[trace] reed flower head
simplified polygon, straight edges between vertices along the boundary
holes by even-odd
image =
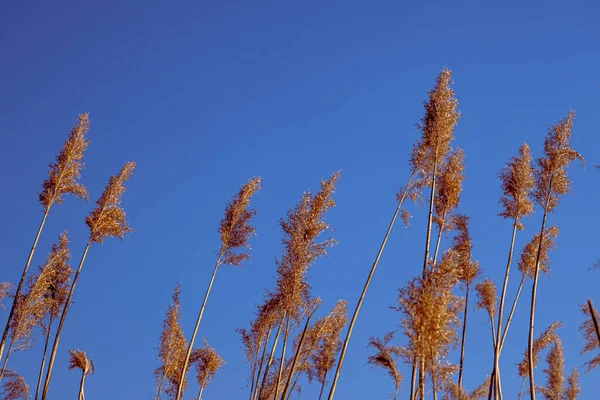
[[[579,381],[579,374],[577,368],[573,368],[571,373],[567,379],[568,383],[565,389],[564,400],[576,400],[580,392]]]
[[[281,295],[283,308],[289,317],[297,321],[303,310],[310,301],[309,286],[305,279],[306,274],[316,259],[326,254],[327,248],[335,244],[335,239],[329,239],[322,242],[317,242],[318,236],[324,231],[330,229],[324,220],[325,215],[329,208],[334,207],[335,203],[332,196],[335,191],[335,185],[340,176],[340,172],[336,172],[327,180],[322,180],[320,189],[314,196],[309,192],[304,193],[301,200],[294,209],[288,211],[286,219],[282,219],[280,223],[284,236],[282,240],[284,247],[282,259],[277,260],[277,271],[278,275],[277,290]]]
[[[204,348],[200,349],[195,349],[196,367],[197,374],[196,378],[200,388],[206,388],[217,372],[225,363],[215,350],[209,346],[206,340],[204,340]]]
[[[518,268],[521,273],[528,276],[533,279],[535,274],[536,264],[535,266],[540,238],[540,234],[536,233],[530,241],[523,247],[518,264]],[[557,227],[552,226],[545,229],[542,241],[539,258],[539,267],[542,272],[549,274],[550,264],[548,256],[548,252],[556,247],[555,240],[559,232]]]
[[[368,346],[374,348],[375,354],[368,357],[367,362],[371,365],[383,368],[393,380],[395,385],[395,391],[397,392],[402,382],[402,375],[397,365],[397,359],[401,356],[401,351],[399,347],[390,345],[389,343],[393,338],[393,332],[388,332],[382,339],[370,336]]]
[[[42,276],[44,271],[48,271],[48,286],[44,298],[46,313],[55,319],[59,318],[70,288],[70,277],[72,270],[68,262],[72,256],[68,248],[69,241],[66,230],[58,237],[58,243],[53,245],[50,253],[47,257],[43,266],[39,268],[38,276]]]
[[[180,286],[177,284],[172,297],[172,301],[167,310],[165,318],[163,322],[163,328],[161,332],[157,359],[162,363],[154,372],[157,382],[157,388],[166,379],[167,383],[166,392],[174,397],[177,391],[177,386],[181,375],[181,371],[187,348],[187,343],[182,331],[180,320]]]
[[[104,239],[111,237],[123,238],[125,234],[132,231],[125,219],[125,213],[120,205],[122,196],[125,190],[124,184],[131,176],[135,167],[135,162],[127,162],[123,166],[118,174],[110,177],[109,182],[101,196],[96,202],[97,206],[89,215],[86,219],[86,223],[90,230],[90,238],[92,242],[103,243]]]
[[[584,342],[584,346],[581,352],[582,355],[593,352],[600,349],[600,343],[591,316],[590,310],[587,304],[585,304],[580,306],[585,318],[579,329],[582,333]],[[600,350],[592,359],[587,361],[584,363],[585,367],[588,372],[600,366]],[[600,321],[600,313],[596,312],[596,319]]]
[[[562,327],[562,323],[558,322],[553,322],[545,331],[534,340],[533,347],[533,367],[535,368],[538,363],[540,353],[558,339],[556,332],[558,328]],[[522,361],[518,365],[518,375],[523,378],[528,376],[529,369],[528,350],[525,348]]]
[[[62,149],[56,157],[56,161],[50,165],[48,176],[44,181],[42,185],[42,190],[39,194],[39,199],[42,205],[45,209],[49,208],[53,203],[61,204],[63,194],[72,194],[79,198],[88,199],[88,194],[86,188],[78,182],[83,164],[83,154],[90,142],[85,136],[89,128],[89,121],[88,114],[80,114],[77,122],[71,131],[68,138],[64,143]]]
[[[83,375],[88,375],[94,373],[94,365],[91,359],[89,359],[84,351],[78,350],[69,350],[69,364],[68,369],[71,370],[76,368],[81,370]]]
[[[534,186],[534,182],[533,171],[531,163],[532,159],[529,146],[525,143],[519,149],[519,155],[510,159],[510,160],[500,173],[500,177],[502,184],[503,195],[500,200],[503,210],[499,215],[505,218],[514,219],[518,229],[524,229],[520,219],[533,213],[533,205],[530,199],[530,192]]]
[[[12,284],[8,282],[1,282],[0,285],[0,301],[1,301],[10,294],[10,290],[12,286]],[[0,308],[4,309],[5,308],[3,304],[0,303]]]
[[[236,266],[240,266],[243,261],[250,257],[248,253],[235,251],[244,248],[249,248],[248,239],[255,235],[255,229],[250,223],[250,219],[256,214],[255,210],[249,209],[250,199],[260,188],[261,179],[258,177],[252,179],[245,183],[226,207],[224,218],[220,222],[219,230],[221,241],[222,263]]]
[[[325,383],[326,376],[328,372],[335,365],[335,358],[341,347],[340,334],[348,321],[347,310],[347,302],[343,300],[339,300],[328,315],[315,323],[315,327],[312,331],[320,331],[320,335],[317,335],[318,343],[316,350],[311,356],[312,363],[317,379],[321,384]]]
[[[452,241],[452,248],[459,273],[460,280],[466,285],[470,285],[480,272],[478,262],[471,260],[471,251],[473,247],[471,243],[471,239],[468,226],[469,217],[465,215],[456,215],[453,219],[454,228],[457,232]]]
[[[10,370],[6,370],[3,378],[2,387],[4,396],[3,399],[6,400],[29,400],[29,387],[21,376],[14,372]]]
[[[443,165],[438,180],[438,189],[434,203],[434,208],[435,214],[434,221],[441,230],[446,223],[447,217],[451,215],[458,205],[462,188],[462,183],[464,179],[463,171],[464,153],[461,148],[453,151],[449,154],[447,162]]]
[[[496,313],[496,300],[497,302],[496,288],[494,283],[491,279],[487,278],[476,285],[477,296],[478,300],[476,304],[476,309],[485,309],[492,320]]]
[[[533,192],[533,197],[535,201],[541,208],[550,212],[558,205],[558,201],[561,196],[570,192],[571,183],[567,175],[566,169],[572,161],[579,160],[583,163],[583,157],[571,147],[570,142],[572,126],[575,113],[571,109],[566,117],[550,127],[544,142],[544,157],[538,159],[535,171],[535,188]]]
[[[564,371],[564,364],[563,347],[559,338],[557,336],[546,358],[547,368],[543,370],[546,376],[546,385],[537,389],[545,399],[551,400],[562,399],[563,397]]]

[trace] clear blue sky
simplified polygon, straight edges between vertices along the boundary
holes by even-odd
[[[443,65],[452,68],[462,115],[454,143],[465,149],[467,170],[460,211],[470,214],[475,256],[489,277],[501,281],[510,238],[510,223],[498,218],[500,189],[497,173],[524,140],[539,157],[546,128],[573,108],[577,113],[573,136],[574,145],[589,160],[587,169],[574,165],[570,171],[574,195],[565,197],[548,222],[561,227],[557,250],[551,255],[552,277],[540,279],[536,330],[561,319],[567,369],[582,365],[579,304],[598,293],[599,274],[587,269],[600,255],[597,234],[600,172],[590,166],[600,162],[600,23],[600,3],[593,1],[480,2],[318,1],[295,2],[233,1],[164,2],[156,1],[106,2],[6,0],[0,13],[0,173],[3,189],[0,199],[0,280],[17,281],[41,214],[36,194],[51,162],[79,113],[91,113],[90,145],[82,181],[96,200],[108,179],[128,159],[139,163],[123,201],[133,232],[121,242],[113,239],[90,250],[64,330],[50,393],[53,399],[73,398],[80,378],[67,368],[67,349],[81,348],[95,361],[96,373],[85,383],[89,399],[148,399],[153,395],[155,359],[161,323],[175,283],[182,283],[183,331],[189,336],[219,247],[217,228],[226,203],[241,184],[254,175],[263,176],[263,188],[254,200],[258,236],[252,240],[252,259],[242,269],[224,268],[219,272],[200,331],[228,362],[205,392],[205,399],[245,399],[247,372],[235,327],[246,327],[265,288],[273,287],[274,257],[281,254],[279,219],[308,190],[336,169],[344,170],[335,198],[339,204],[327,217],[340,244],[311,271],[312,294],[323,299],[322,313],[342,297],[353,307],[395,205],[394,194],[407,178],[407,157],[423,112],[422,103]],[[412,207],[413,223],[408,230],[397,224],[368,295],[351,342],[337,393],[339,399],[385,399],[393,386],[384,372],[366,366],[368,335],[380,335],[397,327],[398,315],[387,307],[396,304],[396,290],[420,271],[426,214],[424,209]],[[74,262],[78,261],[88,235],[83,219],[93,205],[69,197],[62,206],[53,208],[33,263],[39,265],[62,229],[70,232]],[[492,352],[486,316],[471,309],[465,365],[465,385],[472,389],[489,373]],[[507,399],[521,386],[514,366],[526,346],[529,282],[502,355],[503,382]],[[34,384],[41,345],[14,356],[12,366]],[[600,370],[582,376],[583,400],[596,398]],[[517,236],[517,250],[538,229],[540,212],[525,220],[526,230]],[[401,399],[407,395],[410,370],[404,366]],[[313,399],[317,386],[303,385],[302,399]],[[518,278],[515,274],[508,292],[512,297]],[[544,381],[539,367],[537,382]]]

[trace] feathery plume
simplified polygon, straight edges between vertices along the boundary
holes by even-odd
[[[582,333],[584,342],[584,346],[581,352],[582,355],[593,352],[596,350],[600,350],[600,340],[595,329],[594,323],[591,317],[592,316],[588,303],[580,306],[585,318],[579,329]],[[592,358],[584,363],[585,367],[588,372],[600,366],[600,351]],[[597,320],[600,320],[600,313],[594,310]]]
[[[468,226],[469,217],[465,215],[457,215],[454,219],[454,226],[456,233],[452,241],[452,247],[453,253],[456,260],[460,280],[465,286],[472,284],[473,280],[480,274],[479,266],[478,262],[471,259],[471,251],[473,247],[471,243],[471,239]]]
[[[496,300],[497,302],[496,288],[494,283],[491,279],[487,278],[476,285],[475,290],[476,288],[478,300],[476,304],[476,309],[485,309],[492,320],[496,313]]]
[[[78,350],[69,350],[69,363],[68,370],[76,369],[80,369],[84,375],[94,374],[94,366],[92,360],[88,358],[85,352],[77,349]]]
[[[535,339],[533,347],[533,368],[537,366],[539,359],[539,354],[559,338],[555,331],[563,325],[559,322],[553,322],[542,334]],[[526,349],[523,354],[523,360],[518,365],[518,375],[524,379],[528,376],[529,367],[528,350]]]
[[[126,162],[118,174],[110,177],[109,182],[101,196],[96,203],[96,207],[85,220],[90,230],[90,238],[92,242],[103,243],[104,239],[111,237],[123,238],[125,234],[132,231],[125,219],[125,213],[120,206],[122,196],[125,190],[124,184],[131,176],[136,166],[134,162]]]
[[[51,252],[47,257],[43,266],[39,268],[38,276],[42,276],[44,271],[49,271],[47,285],[48,287],[44,297],[45,315],[51,315],[53,319],[59,318],[61,309],[66,300],[69,290],[70,276],[73,272],[68,262],[71,258],[71,254],[68,248],[69,241],[66,230],[59,236],[57,244],[53,244]]]
[[[10,294],[10,290],[12,286],[11,283],[7,282],[1,282],[0,285],[0,301],[1,301]],[[5,307],[4,305],[0,303],[0,308],[4,309]]]
[[[523,247],[518,264],[518,268],[521,273],[533,279],[535,273],[537,256],[540,239],[540,234],[536,233],[530,241]],[[555,241],[559,231],[557,227],[551,226],[545,230],[540,249],[539,260],[539,267],[542,272],[549,274],[550,264],[548,256],[548,252],[556,248]]]
[[[531,163],[532,159],[529,146],[525,142],[519,149],[519,155],[515,157],[513,156],[500,173],[503,195],[500,200],[503,210],[499,215],[506,218],[515,220],[519,230],[523,229],[521,219],[533,213],[533,205],[529,197],[529,193],[533,189],[534,185],[533,169]]]
[[[4,397],[2,398],[5,400],[28,400],[29,396],[29,387],[21,376],[10,370],[5,371],[5,376],[2,385]]]
[[[542,371],[546,374],[546,386],[537,388],[546,400],[552,400],[561,399],[563,394],[564,374],[564,360],[562,343],[557,336],[546,358],[547,368]]]
[[[443,165],[438,180],[439,184],[437,194],[434,201],[434,210],[435,212],[434,221],[438,226],[439,230],[444,231],[444,227],[447,223],[447,218],[452,215],[453,211],[458,205],[462,188],[462,182],[464,179],[463,171],[464,153],[462,149],[458,149],[453,151],[449,154],[447,162]]]
[[[558,205],[558,201],[561,196],[570,192],[571,183],[567,176],[566,169],[572,161],[579,160],[583,163],[583,157],[571,147],[570,142],[572,126],[575,114],[571,109],[566,117],[561,120],[555,125],[551,126],[545,139],[544,146],[544,157],[537,159],[537,167],[534,172],[535,180],[535,188],[533,192],[533,198],[538,205],[548,212],[550,212]]]
[[[571,373],[567,379],[568,383],[565,389],[564,400],[576,400],[580,392],[579,381],[579,374],[577,368],[573,368]]]
[[[62,148],[56,157],[56,161],[50,165],[48,176],[42,185],[42,190],[39,194],[39,199],[44,209],[49,209],[53,203],[62,204],[62,196],[65,194],[72,194],[77,197],[87,200],[88,196],[86,188],[78,182],[83,164],[83,154],[90,142],[85,136],[89,129],[89,119],[88,114],[79,114],[77,122],[71,131],[68,138],[64,143]]]
[[[200,393],[198,397],[200,399],[202,395],[202,392],[214,377],[219,369],[225,364],[223,360],[214,349],[209,346],[206,340],[204,340],[204,348],[200,349],[197,349],[196,355],[197,361],[196,360],[197,381],[200,388]]]
[[[393,337],[393,332],[388,332],[382,339],[370,336],[369,340],[368,347],[373,347],[377,353],[368,357],[368,364],[383,368],[393,380],[395,385],[394,398],[395,400],[397,397],[397,393],[402,381],[402,375],[398,368],[396,360],[400,357],[401,353],[400,348],[389,344]]]
[[[169,382],[178,382],[180,372],[180,367],[182,364],[187,344],[181,328],[180,318],[180,285],[178,284],[175,288],[172,298],[172,302],[168,307],[163,324],[163,328],[161,332],[157,358],[161,364],[154,372],[157,383],[157,390],[156,399],[159,400],[160,398],[165,380],[167,380],[167,390],[169,387]],[[176,388],[169,390],[174,392]]]

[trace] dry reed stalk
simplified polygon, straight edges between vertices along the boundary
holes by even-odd
[[[68,369],[71,370],[76,368],[81,370],[82,374],[80,382],[78,400],[85,400],[84,391],[84,385],[87,375],[94,373],[94,365],[91,359],[89,359],[84,351],[76,350],[69,350],[70,357],[69,358],[69,364]]]
[[[368,347],[373,347],[377,352],[373,355],[369,356],[367,362],[373,366],[377,366],[383,368],[394,381],[395,389],[393,398],[396,400],[398,391],[402,381],[402,375],[397,365],[396,359],[400,356],[402,352],[400,348],[389,344],[393,337],[393,332],[388,332],[382,339],[371,337],[369,339]]]
[[[64,194],[72,194],[79,198],[88,199],[87,189],[78,182],[83,164],[83,153],[90,142],[85,136],[89,128],[89,119],[87,114],[81,114],[56,158],[55,162],[51,164],[48,176],[42,185],[42,190],[39,194],[39,200],[43,208],[43,215],[31,248],[21,277],[14,294],[15,301],[20,298],[21,291],[40,236],[51,208],[53,204],[61,205]],[[13,302],[0,343],[0,361],[2,358],[5,346],[15,309],[15,302]]]
[[[248,239],[255,235],[255,229],[250,223],[251,218],[256,214],[255,210],[249,208],[251,198],[260,188],[260,177],[250,179],[246,184],[245,183],[226,207],[224,218],[220,221],[219,231],[221,243],[216,263],[201,306],[193,333],[189,342],[188,347],[183,364],[183,371],[187,371],[190,358],[194,343],[211,290],[218,270],[221,265],[241,266],[243,262],[250,257],[249,253],[242,251],[244,249],[249,249]],[[181,400],[185,377],[183,373],[180,379],[175,400]]]
[[[157,390],[156,399],[160,400],[163,387],[165,380],[178,382],[178,376],[180,375],[179,368],[182,364],[186,349],[187,344],[181,328],[180,303],[180,286],[176,285],[173,296],[172,301],[167,310],[160,337],[160,344],[158,350],[158,358],[162,364],[154,372],[157,382]],[[171,391],[177,390],[173,387]]]
[[[197,400],[201,400],[201,398],[203,391],[214,377],[219,369],[226,363],[223,360],[215,350],[209,346],[206,340],[204,340],[204,348],[201,349],[197,349],[196,354],[197,359],[196,364],[196,370],[197,372],[196,379],[200,389]]]
[[[537,286],[539,271],[539,259],[542,249],[542,237],[545,227],[548,213],[552,212],[558,204],[559,197],[570,191],[570,181],[567,176],[566,169],[572,161],[579,160],[583,162],[583,157],[569,146],[574,115],[572,109],[566,117],[550,128],[544,142],[544,157],[538,159],[535,171],[535,188],[533,192],[534,201],[543,209],[543,216],[540,231],[540,241],[539,241],[532,288],[528,342],[530,399],[535,400],[535,386],[533,368],[533,352],[535,311],[537,294]]]
[[[61,316],[54,339],[53,346],[50,356],[42,393],[42,400],[46,399],[52,372],[61,334],[75,288],[84,263],[91,244],[96,243],[102,244],[105,239],[112,237],[117,237],[121,239],[132,230],[127,224],[125,217],[125,213],[120,206],[122,196],[125,190],[124,182],[130,178],[136,164],[132,162],[126,162],[118,174],[110,177],[109,182],[102,194],[96,203],[96,207],[88,216],[85,221],[90,231],[90,235],[84,250],[67,297],[64,304]]]
[[[584,346],[581,352],[582,355],[592,352],[597,349],[600,349],[600,336],[598,333],[598,322],[600,316],[589,300],[588,304],[581,306],[581,310],[586,317],[584,321],[579,328],[583,335],[584,342]],[[590,360],[586,361],[584,364],[588,372],[600,366],[600,352]]]
[[[515,241],[517,230],[523,230],[522,219],[533,212],[533,205],[529,197],[529,193],[533,188],[534,184],[533,171],[531,164],[531,156],[529,147],[525,142],[519,149],[519,155],[511,158],[507,164],[500,173],[500,177],[503,193],[500,202],[503,208],[502,212],[498,214],[504,218],[513,220],[513,226],[506,268],[498,310],[497,330],[496,345],[494,349],[494,355],[492,375],[494,378],[499,367],[500,348],[503,341],[500,334],[502,330],[504,304],[513,255]],[[502,398],[502,390],[501,385],[497,385],[497,390],[499,397]],[[522,280],[518,293],[520,293],[524,280]]]
[[[3,400],[29,400],[29,387],[21,376],[10,370],[7,370],[5,374],[6,374],[6,378],[2,384],[3,393],[4,395]]]

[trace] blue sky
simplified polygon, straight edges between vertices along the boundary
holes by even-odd
[[[587,269],[600,255],[596,233],[600,172],[590,167],[600,162],[600,54],[598,50],[600,5],[593,1],[476,2],[316,1],[297,2],[233,1],[172,2],[153,1],[99,2],[7,0],[0,15],[0,173],[4,189],[0,202],[1,281],[17,281],[41,215],[36,192],[78,113],[90,112],[90,144],[82,180],[95,200],[109,178],[128,159],[139,163],[123,201],[134,234],[91,247],[62,336],[50,393],[52,399],[74,397],[79,380],[78,374],[67,370],[67,349],[83,348],[94,361],[97,372],[85,382],[89,399],[150,399],[153,393],[156,350],[161,323],[176,282],[182,283],[183,332],[190,335],[219,246],[217,228],[226,203],[243,182],[254,175],[263,177],[263,188],[255,198],[257,236],[252,241],[252,259],[241,268],[223,268],[218,276],[199,332],[228,362],[205,392],[205,399],[237,399],[246,396],[245,382],[248,374],[235,328],[246,327],[265,289],[273,286],[274,257],[281,255],[279,218],[300,199],[302,193],[336,170],[344,170],[335,198],[338,204],[326,217],[339,244],[311,270],[312,294],[323,298],[322,314],[343,297],[353,308],[395,205],[394,194],[408,177],[407,158],[423,113],[422,103],[443,65],[452,69],[462,115],[454,144],[465,149],[467,169],[460,211],[470,215],[475,255],[487,275],[500,283],[510,242],[511,224],[498,217],[500,189],[497,173],[524,141],[539,157],[546,129],[573,108],[577,113],[572,142],[588,161],[586,169],[572,165],[573,195],[566,196],[548,222],[561,228],[549,278],[540,278],[536,331],[560,319],[567,368],[582,367],[579,305],[597,293],[598,273]],[[397,289],[420,271],[426,215],[424,207],[410,207],[414,217],[408,230],[396,225],[357,323],[337,391],[337,399],[385,399],[393,387],[387,375],[366,365],[368,335],[381,335],[397,327],[398,315],[388,307],[396,304]],[[83,219],[94,205],[68,197],[62,206],[53,208],[33,263],[40,264],[61,230],[69,230],[74,263],[79,260],[88,235]],[[485,315],[471,309],[465,363],[465,386],[472,389],[489,373],[492,351]],[[528,281],[502,355],[504,394],[511,399],[521,386],[514,367],[526,345],[530,285]],[[11,366],[34,384],[41,350],[40,341],[33,350],[13,355]],[[517,237],[517,250],[539,229],[541,216],[538,209]],[[582,376],[582,400],[595,398],[599,370]],[[410,369],[403,365],[404,380],[399,397],[407,398]],[[300,398],[314,398],[318,386],[304,384]],[[508,296],[515,292],[519,276],[513,275]],[[539,367],[536,381],[544,381]]]

